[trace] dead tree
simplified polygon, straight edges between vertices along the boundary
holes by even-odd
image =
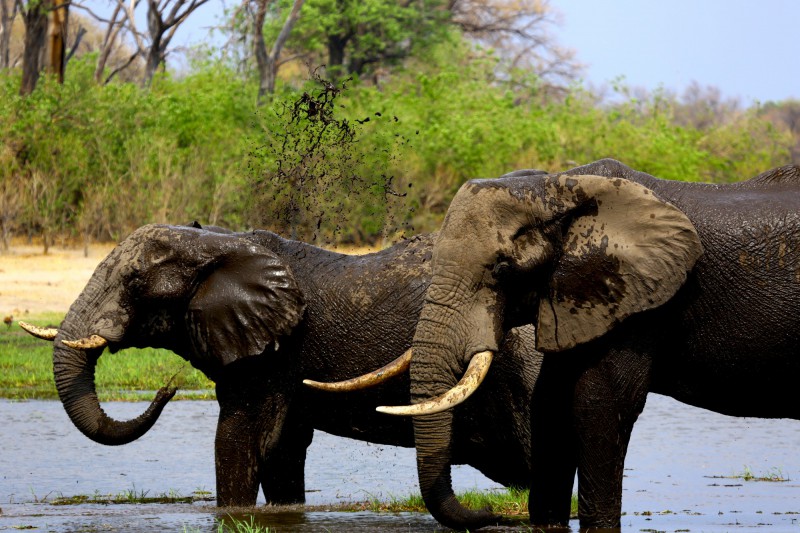
[[[145,59],[145,68],[143,80],[143,85],[149,86],[157,70],[165,61],[168,47],[177,29],[188,17],[194,11],[209,0],[147,0],[147,39],[150,43],[145,43],[145,35],[137,29],[134,15],[138,0],[130,0],[129,4],[125,6],[125,0],[116,0],[124,12],[127,26],[136,44],[139,55]]]

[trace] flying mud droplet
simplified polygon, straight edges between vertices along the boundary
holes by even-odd
[[[312,72],[308,90],[292,100],[277,100],[265,122],[264,142],[251,151],[248,163],[248,175],[252,220],[257,226],[270,228],[292,238],[327,245],[346,243],[388,244],[392,241],[411,236],[413,209],[406,205],[407,189],[411,184],[401,173],[400,157],[411,149],[410,140],[403,132],[403,120],[385,111],[373,111],[366,115],[360,112],[354,120],[346,119],[347,106],[342,103],[349,79],[338,84],[322,78],[316,69]]]

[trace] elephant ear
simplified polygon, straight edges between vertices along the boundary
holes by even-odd
[[[568,206],[568,223],[563,241],[563,251],[555,267],[549,285],[549,294],[540,298],[537,338],[538,349],[547,352],[564,350],[599,337],[631,314],[654,308],[667,302],[685,282],[688,272],[702,252],[699,236],[689,218],[676,207],[656,197],[652,191],[641,185],[624,179],[595,176],[560,176],[549,178],[547,192],[552,201]]]
[[[219,248],[220,257],[214,269],[200,282],[187,310],[187,321],[193,350],[199,359],[218,362],[225,366],[241,358],[262,354],[271,342],[275,341],[281,336],[289,335],[302,318],[305,307],[304,298],[289,268],[275,255],[266,248],[237,237],[215,236],[225,243]]]

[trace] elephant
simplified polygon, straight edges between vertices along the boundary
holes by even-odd
[[[670,396],[682,402],[732,416],[800,419],[795,383],[800,364],[800,166],[775,168],[747,181],[725,185],[662,180],[608,158],[553,175],[539,171],[519,171],[494,179],[468,181],[460,188],[449,207],[432,252],[432,277],[412,344],[411,405],[380,407],[381,412],[413,416],[420,489],[433,516],[448,527],[476,529],[496,519],[490,511],[470,511],[450,499],[449,466],[441,460],[453,443],[453,406],[473,392],[482,375],[492,376],[491,361],[506,331],[526,323],[536,327],[536,348],[545,355],[531,400],[532,470],[529,508],[532,525],[566,525],[577,471],[580,527],[620,527],[624,459],[632,429],[650,392]]]
[[[129,443],[148,431],[176,390],[164,386],[143,414],[129,422],[108,418],[98,402],[93,371],[105,345],[113,352],[130,347],[164,347],[184,358],[214,381],[220,410],[215,442],[216,489],[218,506],[255,506],[260,486],[268,504],[304,503],[304,463],[314,428],[343,437],[408,447],[414,446],[412,423],[406,419],[390,419],[374,411],[378,404],[408,402],[409,378],[407,372],[374,388],[334,395],[301,386],[301,377],[332,381],[348,378],[392,360],[397,352],[409,349],[430,277],[431,235],[416,236],[379,252],[357,256],[336,253],[261,230],[239,233],[195,223],[189,226],[146,225],[131,233],[101,263],[57,330],[28,329],[34,334],[54,341],[54,376],[60,400],[74,425],[90,439],[109,446]],[[505,338],[503,369],[481,398],[467,406],[455,417],[459,437],[451,458],[454,464],[471,464],[492,480],[508,486],[526,486],[530,473],[530,419],[527,409],[538,369],[532,330],[520,327]],[[512,413],[502,405],[510,400],[517,408]]]

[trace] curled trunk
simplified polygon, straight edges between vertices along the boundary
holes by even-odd
[[[102,349],[83,350],[67,347],[60,341],[85,337],[89,335],[88,326],[88,315],[86,302],[93,301],[85,292],[72,307],[55,340],[53,358],[54,378],[60,399],[70,419],[77,428],[88,437],[98,443],[109,445],[118,445],[125,444],[137,439],[149,430],[158,418],[167,402],[174,396],[176,390],[165,387],[159,390],[155,398],[145,412],[137,418],[127,421],[117,421],[107,415],[100,406],[96,391],[94,377],[97,360],[102,353]]]

